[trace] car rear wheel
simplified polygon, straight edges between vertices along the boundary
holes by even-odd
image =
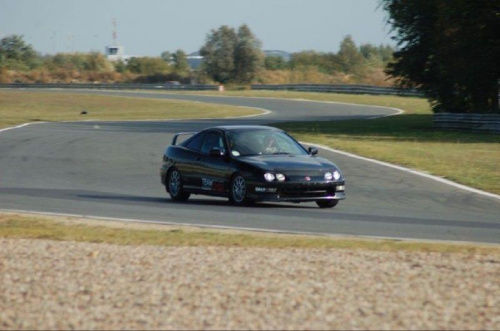
[[[247,198],[247,189],[248,189],[246,181],[244,177],[238,174],[233,177],[231,184],[230,194],[229,198],[231,202],[237,205],[246,205],[251,203],[252,201],[251,200]]]
[[[322,208],[332,208],[336,206],[338,204],[339,200],[317,200],[316,202],[319,207]]]
[[[167,184],[168,186],[168,190],[167,190],[170,194],[171,199],[174,201],[187,201],[190,196],[190,194],[183,191],[183,188],[181,176],[180,172],[175,168],[170,171]]]

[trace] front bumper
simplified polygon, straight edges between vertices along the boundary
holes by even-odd
[[[268,183],[250,182],[249,181],[247,194],[248,198],[257,201],[282,201],[299,202],[323,200],[342,200],[346,198],[345,189],[345,182],[307,182],[303,183],[285,182],[281,183],[277,182]]]

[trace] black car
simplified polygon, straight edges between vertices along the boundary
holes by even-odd
[[[272,127],[260,126],[221,126],[203,130],[197,133],[179,133],[174,136],[172,143],[165,151],[161,171],[161,181],[173,201],[186,201],[191,194],[201,194],[229,198],[234,204],[241,205],[259,201],[280,201],[297,202],[314,201],[322,208],[330,208],[336,206],[339,200],[345,199],[345,182],[342,174],[335,164],[323,158],[316,156],[318,149],[311,146],[308,150],[283,131]],[[177,144],[177,139],[183,135],[193,135],[181,143]]]

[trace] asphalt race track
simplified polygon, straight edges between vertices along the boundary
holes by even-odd
[[[272,111],[264,116],[235,119],[166,121],[39,123],[11,130],[0,132],[0,209],[47,212],[189,224],[269,230],[291,232],[400,238],[500,243],[500,200],[471,192],[410,173],[321,149],[319,155],[332,160],[345,172],[348,197],[335,208],[326,210],[317,208],[316,203],[286,204],[263,203],[252,207],[234,207],[227,200],[193,195],[187,203],[172,203],[160,182],[159,171],[163,151],[170,142],[173,134],[180,131],[195,131],[210,126],[226,124],[267,124],[280,121],[319,120],[338,120],[350,118],[369,118],[397,114],[396,110],[388,108],[265,98],[214,97],[193,95],[158,94],[134,92],[81,91],[78,93],[96,93],[196,101],[261,108]]]

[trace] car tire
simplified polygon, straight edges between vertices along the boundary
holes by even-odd
[[[181,175],[178,169],[174,168],[169,172],[167,182],[167,190],[169,193],[172,201],[180,202],[187,201],[190,196],[190,193],[184,192],[183,189],[182,180]]]
[[[245,179],[241,174],[237,174],[232,177],[229,195],[229,199],[233,204],[241,206],[244,205],[248,205],[254,202],[247,197],[248,187]]]
[[[322,208],[332,208],[336,206],[338,204],[339,200],[317,200],[316,202],[319,207]]]

